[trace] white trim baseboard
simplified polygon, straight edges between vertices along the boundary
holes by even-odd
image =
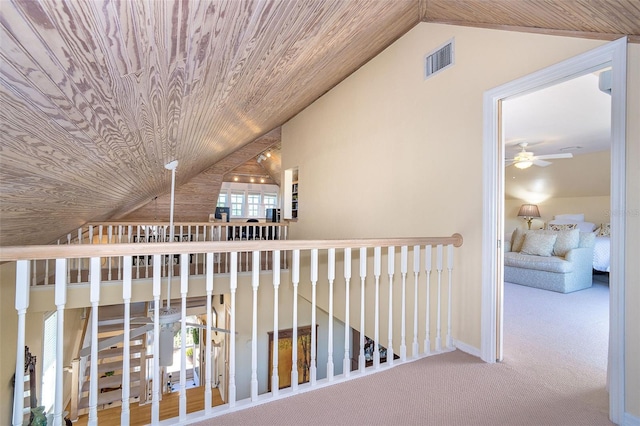
[[[626,412],[625,411],[624,418],[622,425],[627,426],[640,426],[640,417],[636,417]]]
[[[463,342],[454,339],[453,343],[454,347],[455,347],[463,352],[464,352],[476,357],[481,358],[481,353],[480,349]]]

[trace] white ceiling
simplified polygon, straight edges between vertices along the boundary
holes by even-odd
[[[527,150],[540,155],[570,152],[575,155],[610,150],[610,134],[611,96],[599,90],[597,73],[590,73],[525,95],[506,99],[503,104],[503,114],[505,125],[505,157],[512,158],[520,149],[518,143],[525,142],[529,144]],[[571,160],[553,160],[553,162],[562,162]]]

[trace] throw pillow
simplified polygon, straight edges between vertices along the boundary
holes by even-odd
[[[547,225],[547,229],[553,231],[557,231],[572,230],[577,228],[577,224],[576,223],[564,224],[554,224],[550,223]]]
[[[548,257],[552,255],[554,245],[557,239],[557,235],[549,233],[532,232],[527,232],[522,246],[521,253]]]
[[[598,229],[596,233],[597,236],[610,236],[610,223],[602,223]]]
[[[565,257],[568,252],[573,249],[578,248],[579,244],[580,237],[580,233],[578,229],[574,229],[570,230],[565,230],[557,231],[557,238],[553,248],[552,253],[555,256],[560,256]]]
[[[525,238],[525,231],[522,229],[518,227],[513,232],[511,240],[511,251],[514,252],[520,252]]]

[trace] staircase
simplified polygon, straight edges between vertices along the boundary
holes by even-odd
[[[99,351],[97,359],[93,360],[89,354],[87,361],[79,375],[81,385],[77,402],[78,414],[85,414],[89,408],[90,378],[90,369],[93,362],[98,363],[98,410],[121,405],[122,401],[123,358],[124,344],[123,340],[124,309],[123,305],[102,306],[98,310],[98,337],[99,347],[106,346],[106,348]],[[133,323],[130,330],[131,336],[129,343],[130,357],[130,380],[128,384],[130,388],[130,402],[146,402],[146,370],[147,332],[152,327]],[[131,318],[147,316],[147,303],[132,303],[131,308]]]

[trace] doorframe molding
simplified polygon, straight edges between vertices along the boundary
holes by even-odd
[[[483,95],[483,201],[482,272],[481,343],[481,359],[486,362],[493,363],[502,359],[502,324],[497,320],[502,318],[503,301],[502,297],[503,287],[502,277],[503,265],[502,243],[504,231],[502,225],[504,214],[504,170],[502,130],[499,125],[500,103],[503,99],[541,89],[596,70],[608,65],[612,66],[611,123],[611,171],[610,218],[612,239],[611,250],[609,353],[608,375],[609,401],[609,418],[618,425],[624,419],[625,373],[625,304],[625,261],[626,161],[626,82],[627,38],[623,37],[617,40],[487,91]]]

